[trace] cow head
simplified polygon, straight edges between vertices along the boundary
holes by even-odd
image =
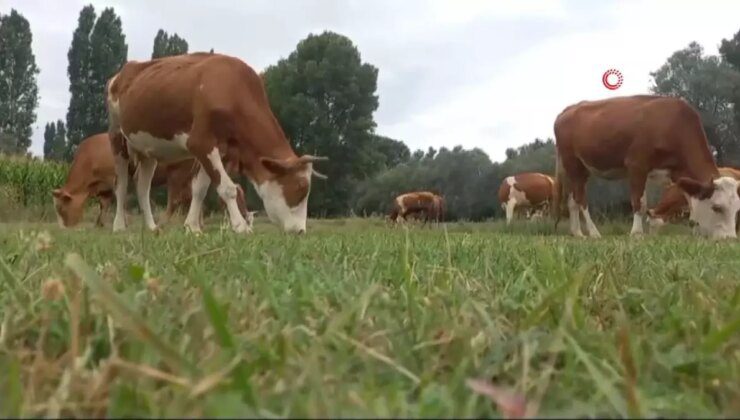
[[[688,197],[690,212],[690,219],[697,224],[697,233],[716,239],[727,238],[736,238],[736,221],[737,213],[740,209],[740,183],[732,177],[719,177],[711,182],[701,183],[689,178],[679,178],[678,185]]]
[[[77,194],[73,195],[62,189],[56,189],[52,191],[55,210],[58,222],[60,227],[65,228],[73,227],[81,221],[83,213],[86,196],[85,194]]]
[[[304,233],[306,229],[307,209],[307,203],[310,190],[312,175],[326,180],[326,177],[313,169],[313,162],[329,160],[328,158],[306,155],[296,158],[281,160],[264,157],[260,159],[261,164],[272,174],[271,178],[256,186],[257,191],[263,201],[265,211],[270,220],[287,232],[298,233]]]

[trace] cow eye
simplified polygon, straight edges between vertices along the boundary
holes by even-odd
[[[724,208],[718,205],[712,205],[712,210],[716,213],[722,213],[724,212]]]

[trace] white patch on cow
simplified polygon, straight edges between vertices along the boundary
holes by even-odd
[[[396,218],[395,223],[403,223],[404,220],[405,222],[405,217],[402,215],[405,213],[406,209],[403,203],[403,199],[409,194],[404,194],[400,196],[399,195],[396,199],[396,203],[400,209],[399,214]]]
[[[599,232],[591,218],[588,208],[584,207],[585,208],[581,208],[581,213],[585,220],[587,231],[589,236],[593,238],[600,238],[601,236]]]
[[[152,179],[157,166],[157,161],[153,159],[140,160],[137,175],[137,194],[139,206],[142,212],[146,226],[150,230],[156,230],[157,228],[151,209],[150,196],[150,192]]]
[[[660,217],[653,217],[649,216],[648,218],[648,222],[650,227],[654,232],[665,224],[665,221]]]
[[[513,218],[515,209],[517,204],[517,200],[514,198],[510,198],[506,203],[505,207],[507,224],[508,225],[510,224]]]
[[[582,208],[574,199],[572,192],[568,199],[568,203],[571,233],[575,236],[580,237],[584,236],[581,230],[579,214],[583,216],[586,226],[587,234],[591,237],[596,238],[600,238],[601,236],[591,218],[587,207]]]
[[[163,139],[155,137],[148,133],[141,131],[142,132],[131,133],[126,136],[129,147],[145,156],[156,159],[161,162],[170,163],[185,160],[192,156],[187,147],[188,134],[184,133],[177,134],[171,139]]]
[[[232,230],[238,233],[251,233],[251,227],[240,213],[236,198],[237,196],[237,186],[231,179],[224,168],[218,148],[214,148],[207,156],[213,167],[220,174],[220,183],[217,189],[219,195],[226,205],[230,219]]]
[[[190,206],[184,224],[187,230],[193,233],[201,233],[201,223],[202,205],[210,185],[211,181],[204,169],[201,165],[198,172],[191,182],[192,193]]]
[[[514,176],[510,176],[505,179],[507,184],[511,187],[515,185],[516,181],[516,180]]]
[[[738,197],[738,181],[731,177],[721,177],[714,180],[715,190],[712,196],[705,200],[699,200],[693,197],[689,197],[690,208],[691,212],[690,219],[698,224],[697,230],[699,234],[715,239],[732,238],[737,238],[736,225],[737,212],[740,210],[740,197]]]
[[[269,219],[287,232],[305,232],[306,228],[307,210],[307,205],[308,195],[296,206],[292,208],[287,205],[282,187],[277,181],[267,181],[254,186],[263,201],[264,207]],[[301,176],[303,176],[310,182],[312,168],[309,163]]]
[[[638,235],[643,234],[643,226],[642,215],[640,212],[637,212],[633,213],[633,223],[630,235]]]
[[[643,217],[647,209],[647,202],[646,191],[643,191],[643,194],[640,199],[640,208],[637,212],[633,213],[633,223],[631,231],[632,236],[644,234],[643,227]]]
[[[571,234],[577,237],[583,237],[583,234],[581,230],[579,213],[580,211],[580,207],[574,199],[572,192],[568,198],[568,205],[570,224],[570,228]]]
[[[115,160],[116,184],[115,190],[116,202],[116,211],[113,223],[113,231],[116,232],[125,230],[126,226],[125,217],[125,204],[128,187],[129,174],[128,173],[128,160],[119,155],[115,155]]]

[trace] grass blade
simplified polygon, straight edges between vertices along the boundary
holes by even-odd
[[[78,254],[69,254],[66,258],[65,263],[92,291],[102,304],[110,313],[118,323],[140,339],[153,347],[174,371],[185,370],[192,374],[197,374],[197,369],[194,364],[189,361],[163,340],[149,327],[144,319],[136,312],[105,282],[100,280],[98,274],[87,265]]]

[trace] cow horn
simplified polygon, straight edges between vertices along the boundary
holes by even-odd
[[[304,155],[300,157],[301,162],[310,163],[321,161],[328,161],[329,159],[328,157],[324,156],[323,156]]]
[[[312,175],[320,179],[328,179],[328,176],[325,175],[319,172],[314,169],[312,169]]]

